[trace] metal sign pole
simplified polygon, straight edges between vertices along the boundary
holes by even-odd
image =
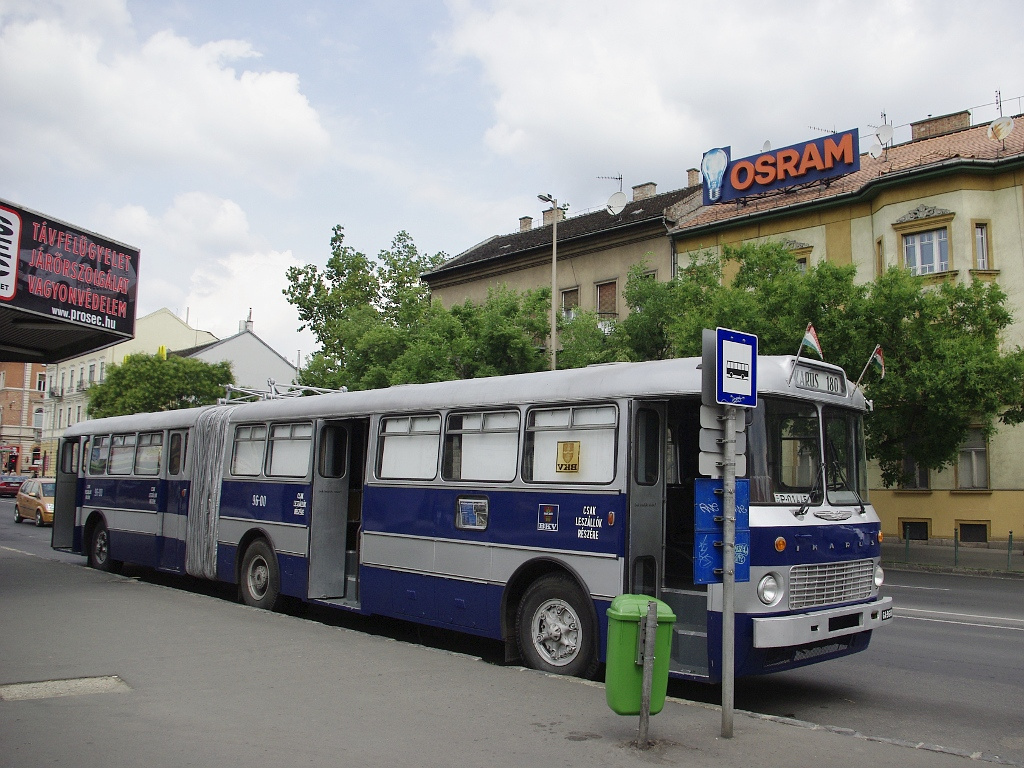
[[[733,734],[734,683],[735,633],[735,557],[736,523],[735,495],[736,483],[735,438],[735,425],[736,407],[729,405],[724,405],[723,458],[723,509],[724,523],[722,642],[722,713],[721,736],[730,739]]]

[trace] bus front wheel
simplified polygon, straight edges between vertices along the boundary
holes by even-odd
[[[277,559],[271,547],[263,540],[256,540],[246,550],[241,569],[240,588],[242,601],[247,605],[272,611],[277,601],[280,590],[280,577]]]
[[[534,669],[551,673],[589,678],[596,672],[598,662],[595,641],[594,613],[589,601],[572,578],[564,575],[548,575],[533,583],[523,596],[517,613],[516,628],[519,648],[526,665]]]

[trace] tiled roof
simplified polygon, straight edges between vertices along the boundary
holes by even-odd
[[[558,222],[558,245],[577,239],[616,229],[625,228],[662,219],[665,209],[700,191],[700,186],[694,186],[651,196],[645,199],[628,203],[620,214],[612,216],[604,209],[568,218]],[[551,247],[551,224],[546,224],[526,231],[493,237],[459,254],[424,276],[425,280],[483,262],[507,258],[542,247]]]
[[[988,123],[936,137],[891,146],[877,159],[865,154],[860,157],[861,167],[859,171],[831,181],[827,186],[821,183],[743,200],[702,207],[691,217],[679,222],[670,234],[683,235],[689,231],[771,212],[846,197],[853,198],[878,182],[949,165],[989,165],[1011,159],[1024,159],[1024,121],[1017,115],[1015,131],[1002,142],[989,139],[987,135]]]

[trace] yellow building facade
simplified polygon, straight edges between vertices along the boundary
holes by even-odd
[[[871,281],[887,268],[897,265],[922,275],[927,282],[997,280],[1016,319],[1002,341],[1007,348],[1024,345],[1024,123],[1005,140],[990,139],[987,125],[971,127],[966,112],[914,124],[916,140],[886,149],[879,158],[862,155],[860,171],[831,184],[765,199],[703,207],[671,231],[676,266],[705,250],[720,252],[722,246],[767,241],[783,242],[810,266],[826,261],[841,265],[855,264],[859,282]],[[908,487],[884,489],[876,468],[871,470],[871,499],[882,520],[884,534],[890,537],[986,543],[1004,547],[1012,530],[1019,541],[1024,531],[1024,427],[1000,427],[987,442],[979,436],[966,444],[956,465],[937,471],[918,471]]]

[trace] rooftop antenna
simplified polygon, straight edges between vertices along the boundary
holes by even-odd
[[[1001,142],[1005,151],[1005,140],[1010,136],[1014,129],[1014,122],[1012,118],[1008,116],[1003,116],[1002,111],[1001,94],[998,89],[996,92],[996,103],[1000,116],[993,121],[988,127],[987,134],[990,139]]]
[[[837,132],[835,128],[830,129],[812,126],[807,126],[811,130],[817,131],[824,134],[834,134]]]
[[[871,146],[868,151],[872,158],[877,159],[882,156],[884,150],[890,146],[893,136],[893,126],[887,122],[886,112],[881,111],[882,124],[878,126],[872,126],[876,140]]]
[[[623,178],[622,174],[615,176],[599,176],[598,179],[619,181],[619,191],[615,193],[610,197],[606,206],[606,210],[611,216],[616,216],[623,211],[628,201],[627,197],[622,190]]]

